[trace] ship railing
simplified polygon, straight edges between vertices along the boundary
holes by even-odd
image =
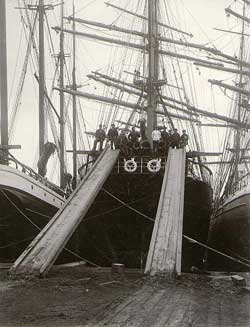
[[[203,181],[208,184],[211,185],[212,185],[213,179],[213,174],[211,170],[204,164],[202,163],[194,162],[193,160],[187,159],[187,163],[186,172],[187,176],[191,177],[194,179]]]
[[[233,183],[232,188],[232,194],[234,194],[239,191],[242,190],[243,190],[249,185],[250,181],[250,172],[247,173],[241,177],[235,182]]]
[[[165,169],[165,167],[167,159],[165,156],[140,156],[126,157],[120,156],[112,172],[114,174],[143,174],[162,173]]]
[[[1,155],[0,156],[0,164],[8,166],[22,172],[37,181],[38,181],[49,188],[54,191],[61,196],[65,198],[67,196],[65,191],[55,184],[49,181],[44,177],[35,172],[33,169],[17,160],[13,155],[9,153],[9,156]]]

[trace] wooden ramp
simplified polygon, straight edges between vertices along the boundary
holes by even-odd
[[[58,211],[52,219],[38,235],[23,253],[15,262],[10,271],[12,274],[33,275],[42,276],[49,270],[73,233],[84,217],[111,171],[119,155],[119,150],[111,150],[108,146],[101,154],[90,171],[81,182],[80,184],[67,201],[63,208]]]
[[[159,273],[167,273],[170,275],[175,274],[179,275],[181,272],[181,261],[182,239],[183,217],[184,196],[185,174],[185,161],[186,157],[185,153],[185,149],[170,149],[167,162],[165,169],[165,173],[155,222],[146,264],[145,273],[149,274],[152,276]]]

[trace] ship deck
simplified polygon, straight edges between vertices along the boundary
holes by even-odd
[[[183,274],[180,280],[172,281],[166,281],[146,280],[140,271],[135,269],[126,269],[124,275],[115,276],[110,273],[110,268],[92,268],[83,266],[69,267],[54,267],[47,279],[13,280],[7,279],[5,265],[0,270],[0,326],[27,326],[70,327],[91,326],[151,326],[181,326],[206,327],[248,327],[250,323],[250,314],[249,310],[250,298],[249,293],[244,293],[240,287],[234,287],[229,276],[216,274],[213,278],[207,275]],[[249,278],[248,273],[243,276]]]

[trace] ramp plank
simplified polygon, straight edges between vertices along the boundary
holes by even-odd
[[[99,157],[90,171],[81,182],[80,184],[67,201],[64,207],[56,213],[52,219],[38,235],[23,253],[15,262],[10,271],[13,274],[32,275],[36,275],[40,276],[45,274],[53,264],[71,236],[84,217],[111,171],[118,158],[119,150],[111,150],[110,148],[106,148]]]
[[[163,272],[171,274],[176,273],[179,275],[181,271],[181,259],[182,239],[183,217],[184,196],[185,174],[185,149],[170,149],[166,166],[156,218],[153,231],[145,269],[145,273],[152,275]]]

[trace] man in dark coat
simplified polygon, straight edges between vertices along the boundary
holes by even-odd
[[[111,149],[115,149],[118,135],[118,133],[117,129],[113,123],[111,126],[111,127],[108,132],[108,140],[110,141]]]
[[[133,144],[137,142],[138,142],[140,134],[139,136],[139,134],[135,129],[135,127],[132,127],[132,129],[128,136],[129,141],[133,142],[131,143]]]
[[[178,150],[180,143],[180,135],[177,130],[178,129],[174,129],[174,131],[172,135],[171,136],[171,147],[173,148],[177,148]]]
[[[99,126],[99,129],[97,129],[95,135],[95,139],[93,147],[93,151],[96,151],[97,143],[100,143],[100,151],[102,151],[103,143],[106,137],[106,134],[103,128],[102,127],[101,123]]]
[[[168,151],[170,144],[170,136],[167,131],[165,126],[164,126],[161,132],[161,137],[163,144],[163,150],[165,155],[169,154],[168,153]]]

